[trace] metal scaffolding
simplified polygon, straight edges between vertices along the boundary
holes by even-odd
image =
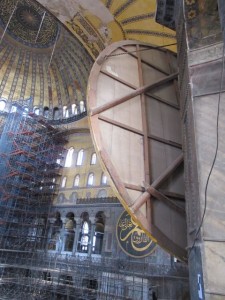
[[[57,190],[56,177],[60,175],[60,165],[56,163],[57,158],[62,154],[65,141],[60,131],[48,125],[42,118],[35,115],[29,114],[19,105],[14,106],[14,112],[7,113],[2,119],[2,131],[0,139],[0,218],[1,225],[0,234],[0,249],[31,251],[45,248],[46,240],[47,236],[48,216],[52,201]]]
[[[158,279],[166,277],[176,278],[177,273],[169,274],[170,270],[156,268],[143,264],[138,266],[118,259],[100,256],[94,257],[69,255],[48,251],[50,226],[49,221],[52,212],[51,207],[53,199],[57,192],[57,179],[61,174],[61,167],[57,162],[63,155],[66,141],[64,132],[51,126],[41,117],[28,113],[19,105],[15,105],[11,112],[0,112],[0,119],[0,248],[0,299],[21,300],[27,299],[44,300],[106,300],[127,299],[144,300],[151,299],[150,288],[155,285]],[[184,273],[184,283],[188,279],[185,268]],[[184,284],[180,276],[180,284]]]
[[[4,253],[0,253],[2,262],[0,270],[0,291],[1,299],[21,300],[26,298],[30,299],[79,300],[115,300],[119,299],[128,300],[147,300],[151,299],[151,288],[160,285],[160,289],[167,290],[167,295],[169,294],[168,283],[166,284],[165,280],[170,280],[180,286],[180,290],[185,287],[184,282],[188,283],[186,269],[180,270],[174,270],[169,273],[165,266],[161,265],[162,270],[158,266],[150,265],[147,269],[145,263],[138,263],[134,269],[135,263],[113,258],[101,257],[96,258],[90,257],[75,257],[57,254],[53,255],[41,252],[27,255],[27,253],[9,251]],[[164,299],[179,299],[178,297],[170,298]]]

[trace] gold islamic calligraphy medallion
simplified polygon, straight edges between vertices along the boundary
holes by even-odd
[[[151,253],[152,253],[156,246],[156,245],[145,233],[134,221],[129,214],[125,211],[124,211],[119,218],[118,221],[116,229],[116,233],[118,242],[123,251],[128,255],[134,257],[139,258],[147,256]]]

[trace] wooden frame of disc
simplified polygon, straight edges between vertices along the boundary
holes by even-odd
[[[98,156],[112,183],[112,187],[120,201],[135,221],[151,238],[155,242],[180,259],[186,260],[186,231],[182,143],[178,95],[177,91],[177,79],[176,56],[168,50],[134,41],[123,41],[111,45],[103,51],[97,59],[90,74],[88,86],[88,113],[91,133]]]

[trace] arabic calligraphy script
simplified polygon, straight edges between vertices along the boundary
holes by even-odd
[[[118,241],[122,249],[129,255],[137,257],[141,257],[149,255],[155,247],[155,245],[153,242],[145,233],[134,221],[129,214],[125,211],[126,212],[123,212],[118,221],[117,228],[117,235]]]

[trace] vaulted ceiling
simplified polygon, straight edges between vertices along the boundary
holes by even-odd
[[[74,120],[75,111],[72,110],[72,105],[76,104],[77,109],[76,114],[80,114],[79,107],[80,103],[86,101],[87,82],[92,65],[94,61],[104,48],[116,41],[125,40],[137,40],[169,48],[176,52],[176,43],[175,32],[155,22],[156,0],[37,0],[0,0],[0,98],[10,101],[25,101],[32,111],[36,106],[42,114],[47,107],[49,119],[55,118],[53,113],[57,111],[57,119],[66,121]],[[68,111],[65,115],[64,107],[68,107]]]
[[[81,42],[86,48],[92,57],[94,58],[108,45],[114,42],[122,40],[136,40],[162,46],[176,43],[175,32],[165,27],[160,25],[155,22],[156,0],[71,0],[38,0],[38,2],[46,8],[68,28]],[[170,50],[176,50],[176,46],[170,46]]]

